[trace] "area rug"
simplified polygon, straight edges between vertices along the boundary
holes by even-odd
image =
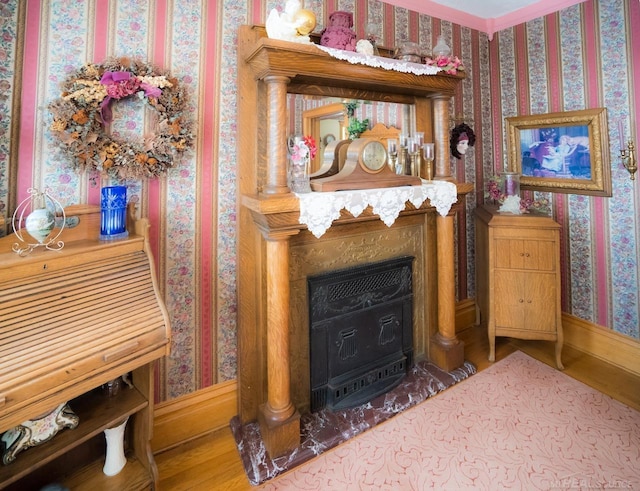
[[[428,398],[463,380],[476,373],[476,367],[467,361],[459,368],[451,372],[446,372],[429,362],[420,362],[415,365],[396,387],[385,394],[377,397],[358,407],[336,411],[323,410],[310,414],[304,414],[301,418],[301,443],[299,447],[288,453],[273,459],[267,454],[257,422],[241,425],[237,417],[231,420],[230,424],[249,482],[255,485],[263,482],[304,463],[330,449],[424,401]]]
[[[303,465],[264,484],[260,490],[382,490],[521,490],[612,489],[640,490],[640,413],[633,409],[520,352],[516,352],[485,370]]]

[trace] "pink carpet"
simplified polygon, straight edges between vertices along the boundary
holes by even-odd
[[[516,352],[485,370],[312,460],[262,485],[261,490],[328,490],[332,491],[373,490],[490,490],[613,489],[640,490],[640,413],[520,352]]]

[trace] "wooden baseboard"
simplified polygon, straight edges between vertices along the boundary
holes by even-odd
[[[237,413],[237,380],[231,380],[187,395],[179,398],[156,405],[154,411],[154,426],[151,446],[154,454],[158,453],[217,430],[229,426],[230,421]]]
[[[477,321],[476,304],[474,299],[466,299],[456,303],[455,316],[456,331],[457,333],[469,327],[476,325]]]
[[[629,337],[568,314],[562,313],[562,320],[565,343],[579,350],[632,373],[640,376],[640,342]]]

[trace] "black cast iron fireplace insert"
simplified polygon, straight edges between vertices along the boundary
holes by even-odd
[[[310,354],[311,412],[326,408],[336,410],[360,405],[389,390],[398,384],[413,364],[413,311],[412,270],[413,257],[405,256],[397,258],[308,277],[310,328]]]

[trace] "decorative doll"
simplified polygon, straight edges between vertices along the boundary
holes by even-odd
[[[476,137],[471,127],[464,123],[461,123],[453,128],[451,132],[450,145],[451,155],[459,159],[464,155],[469,147],[474,145]]]

